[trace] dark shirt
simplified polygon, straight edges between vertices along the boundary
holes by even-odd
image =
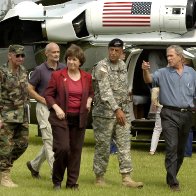
[[[42,96],[44,95],[44,92],[48,84],[49,79],[50,80],[52,72],[55,71],[55,70],[49,67],[48,66],[46,62],[45,62],[38,66],[37,66],[31,75],[30,80],[29,78],[29,83],[34,86],[37,93]],[[56,71],[64,68],[65,66],[64,64],[60,63],[58,63]]]

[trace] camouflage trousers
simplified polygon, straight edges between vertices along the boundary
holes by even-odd
[[[115,139],[118,150],[118,154],[117,155],[118,157],[120,173],[127,173],[132,171],[132,167],[130,151],[130,124],[128,123],[127,122],[125,126],[121,126],[117,123],[116,119],[112,119],[99,117],[93,117],[93,125],[95,141],[95,149],[94,158],[93,169],[95,174],[98,175],[103,175],[106,171],[108,165],[110,153],[110,149],[111,139],[113,138]]]
[[[24,153],[28,146],[28,133],[29,135],[28,127],[28,123],[3,123],[3,127],[0,130],[0,171],[3,171],[9,169],[13,166],[13,162],[16,160]]]

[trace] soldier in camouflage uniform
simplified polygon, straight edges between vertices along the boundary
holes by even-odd
[[[25,151],[28,145],[28,105],[29,101],[27,89],[27,74],[25,69],[22,65],[24,61],[25,54],[24,53],[24,47],[20,45],[10,45],[8,51],[8,62],[0,67],[0,173],[1,175],[0,184],[6,187],[17,187],[18,185],[14,183],[11,179],[10,175],[10,171],[13,166],[14,161],[18,159]]]
[[[110,146],[112,135],[115,137],[116,143],[118,150],[118,158],[120,170],[122,177],[122,184],[127,187],[132,187],[139,188],[143,187],[143,182],[136,182],[131,179],[130,175],[132,168],[130,153],[130,121],[131,123],[130,114],[130,96],[128,95],[127,74],[127,69],[126,65],[120,58],[123,51],[123,41],[119,39],[115,39],[109,42],[108,48],[109,58],[106,58],[99,62],[94,68],[92,74],[93,74],[95,93],[94,102],[94,106],[92,111],[93,119],[93,125],[95,141],[95,149],[93,169],[96,176],[96,180],[95,184],[99,186],[104,186],[105,184],[104,177],[108,164],[110,153]]]

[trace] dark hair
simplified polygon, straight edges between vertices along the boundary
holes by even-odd
[[[80,66],[82,66],[84,63],[86,59],[85,58],[84,51],[78,46],[74,44],[70,44],[72,45],[66,50],[65,55],[65,61],[67,61],[67,58],[70,57],[74,57],[78,58],[81,64]]]

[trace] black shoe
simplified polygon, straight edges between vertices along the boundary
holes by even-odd
[[[66,184],[66,188],[69,189],[75,190],[79,190],[79,185],[77,184]]]
[[[29,169],[33,178],[35,178],[40,179],[42,177],[38,174],[40,173],[36,171],[32,168],[30,161],[29,160],[26,164],[28,169]]]
[[[179,192],[180,190],[180,188],[178,184],[173,184],[175,185],[170,185],[170,190],[175,192]]]
[[[57,184],[54,184],[53,187],[54,190],[57,191],[61,189],[61,185]]]

